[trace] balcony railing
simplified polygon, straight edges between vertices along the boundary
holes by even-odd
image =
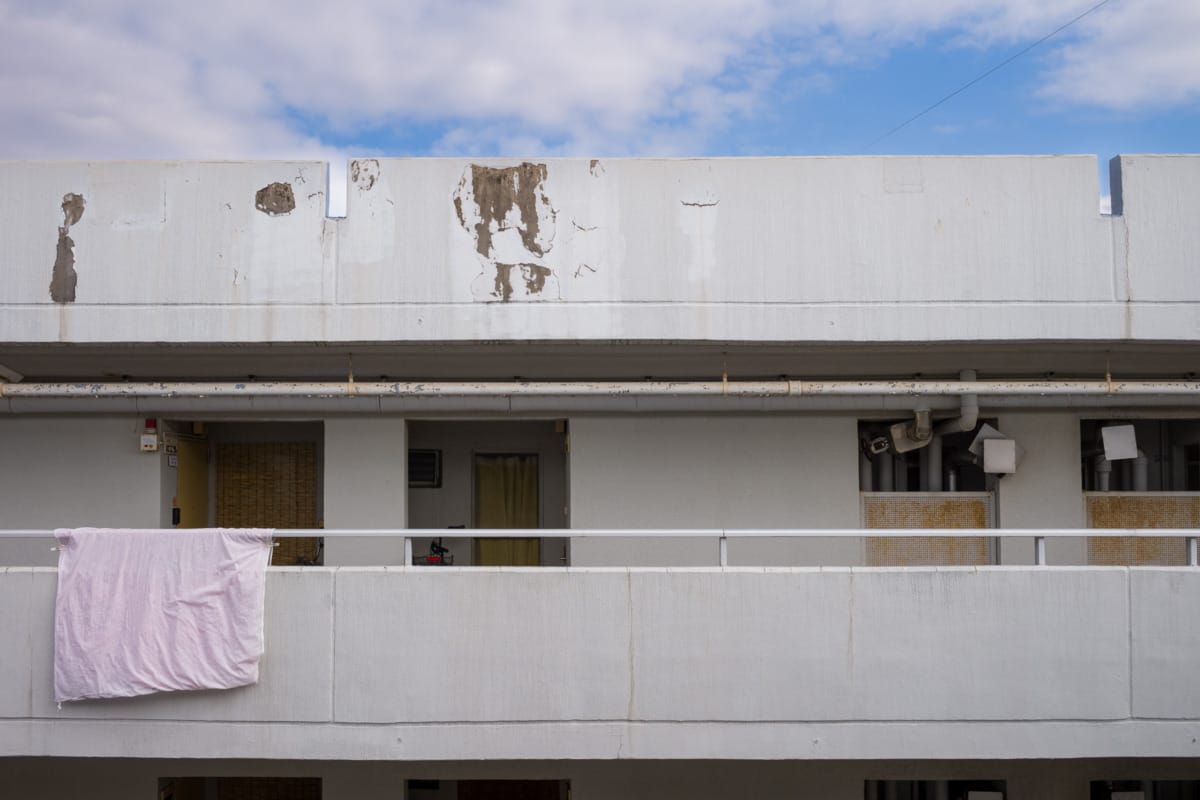
[[[495,529],[394,528],[390,529],[279,529],[272,531],[275,538],[310,537],[339,538],[400,538],[403,545],[403,566],[414,569],[445,569],[413,563],[413,539],[435,539],[452,535],[457,538],[564,538],[573,539],[606,538],[711,538],[716,545],[716,566],[729,567],[728,546],[730,539],[853,538],[893,538],[927,537],[952,539],[986,537],[997,539],[1032,539],[1035,565],[1046,566],[1046,538],[1175,538],[1184,539],[1188,566],[1200,566],[1200,528],[1031,529],[945,528],[862,529],[832,528],[785,529],[767,528],[649,529]],[[54,531],[49,529],[0,529],[0,538],[53,537]],[[185,533],[187,529],[168,528],[161,532],[173,534]]]

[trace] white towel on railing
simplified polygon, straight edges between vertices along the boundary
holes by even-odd
[[[265,576],[271,550],[271,530],[256,529],[143,530],[80,528],[55,531],[60,548],[55,616],[54,684],[56,701],[135,696],[164,691],[232,688],[257,682],[259,661],[264,649]]]

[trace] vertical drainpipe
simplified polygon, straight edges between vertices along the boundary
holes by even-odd
[[[928,492],[942,492],[943,482],[942,451],[942,440],[941,436],[934,435],[929,445],[924,449],[928,451]]]
[[[1110,480],[1112,469],[1112,463],[1105,458],[1102,453],[1094,458],[1095,484],[1096,491],[1110,491]]]
[[[865,453],[860,450],[859,457],[859,469],[860,491],[864,491],[868,492],[873,491],[873,466],[872,461]]]
[[[1143,492],[1148,491],[1148,459],[1145,453],[1139,447],[1136,458],[1132,460],[1132,483],[1134,491]]]
[[[959,417],[941,422],[934,429],[935,437],[948,433],[966,432],[973,430],[977,425],[979,413],[979,405],[978,396],[973,394],[966,394],[961,397],[960,413]],[[975,370],[961,370],[959,379],[964,382],[973,382],[977,380],[977,374]]]
[[[879,471],[875,485],[879,491],[893,491],[893,458],[891,452],[884,452],[876,459],[879,466]]]
[[[930,448],[928,445],[918,450],[919,460],[919,490],[923,492],[930,491],[929,487],[930,481]]]
[[[928,491],[948,491],[953,492],[957,490],[957,475],[953,466],[948,474],[943,472],[942,453],[942,435],[972,431],[978,423],[979,411],[979,402],[977,394],[962,395],[960,406],[960,413],[958,417],[943,421],[934,427],[933,435],[929,443],[923,450],[928,452]],[[961,381],[970,382],[977,380],[976,370],[962,370],[959,377]],[[943,488],[943,475],[945,475],[946,484]]]

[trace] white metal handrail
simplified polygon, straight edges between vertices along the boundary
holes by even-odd
[[[1036,565],[1046,566],[1045,540],[1049,538],[1180,537],[1186,540],[1188,566],[1200,566],[1198,542],[1200,530],[1190,528],[1020,529],[972,528],[898,528],[876,529],[825,528],[786,529],[770,528],[650,529],[536,529],[388,528],[384,529],[271,529],[274,538],[343,537],[397,538],[403,539],[404,563],[412,566],[412,539],[420,538],[714,538],[719,540],[720,566],[728,566],[727,540],[742,538],[887,538],[920,537],[957,538],[985,536],[991,538],[1033,538]],[[54,529],[0,529],[0,537],[53,537]],[[177,533],[187,529],[167,528],[154,530]]]

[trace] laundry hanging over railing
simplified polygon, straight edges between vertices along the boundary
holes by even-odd
[[[271,555],[272,529],[201,529],[167,532],[157,530],[77,528],[55,531],[60,548],[55,616],[54,686],[56,702],[135,696],[158,692],[231,688],[257,683],[264,646],[265,573]]]

